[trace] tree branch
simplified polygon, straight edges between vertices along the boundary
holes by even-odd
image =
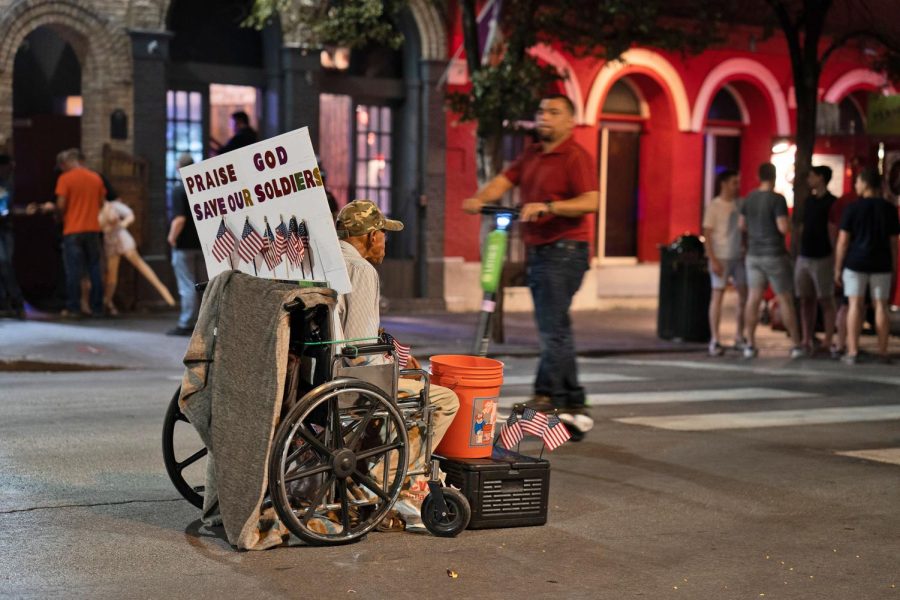
[[[820,65],[824,67],[825,64],[832,54],[853,39],[863,39],[867,38],[875,40],[887,49],[893,51],[900,51],[900,47],[891,40],[877,32],[866,30],[854,30],[832,39],[832,42],[819,59]]]

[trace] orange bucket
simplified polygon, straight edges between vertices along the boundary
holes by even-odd
[[[431,383],[451,389],[458,395],[460,404],[459,411],[435,452],[449,458],[487,458],[491,457],[501,387],[503,380],[503,363],[493,359],[464,355],[438,355],[431,357]]]

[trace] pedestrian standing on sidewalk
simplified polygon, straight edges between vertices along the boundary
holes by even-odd
[[[858,358],[860,333],[862,327],[865,294],[868,287],[875,310],[875,320],[880,360],[889,363],[888,344],[890,329],[888,304],[896,283],[898,242],[900,223],[896,206],[881,197],[881,178],[877,171],[867,168],[861,171],[855,180],[855,188],[860,199],[846,208],[843,215],[837,242],[834,275],[835,283],[843,286],[846,295],[849,299],[847,351],[841,360],[848,364],[855,364]]]
[[[592,236],[588,215],[597,211],[598,203],[598,186],[589,154],[572,137],[575,124],[574,104],[565,95],[550,95],[542,99],[536,117],[539,142],[527,148],[515,163],[480,189],[475,196],[464,201],[463,210],[476,215],[485,204],[495,203],[508,191],[519,185],[522,203],[520,218],[528,261],[527,276],[532,295],[540,341],[540,360],[534,387],[534,397],[526,405],[540,411],[559,410],[561,420],[582,434],[593,428],[593,421],[585,409],[585,391],[578,381],[575,347],[569,311],[572,300],[588,267],[588,242]]]
[[[168,331],[166,335],[187,336],[192,334],[198,311],[198,307],[196,285],[205,268],[200,241],[190,209],[188,198],[183,186],[180,181],[173,186],[172,195],[173,216],[168,236],[168,242],[172,249],[172,265],[175,273],[180,299],[180,313],[178,322],[176,327]],[[185,153],[179,156],[178,163],[179,169],[194,163],[192,155]]]
[[[760,183],[758,189],[750,193],[744,200],[740,209],[740,226],[747,234],[748,248],[745,262],[748,280],[749,296],[745,311],[746,332],[747,344],[742,352],[745,358],[754,358],[758,353],[756,342],[756,329],[759,318],[759,306],[766,288],[770,283],[777,298],[784,323],[793,343],[789,358],[794,359],[804,356],[799,333],[793,295],[793,275],[790,258],[785,247],[785,237],[791,229],[785,196],[774,192],[776,169],[771,163],[763,163],[758,170]]]
[[[703,230],[711,280],[712,293],[709,311],[711,337],[709,345],[709,355],[720,356],[725,353],[719,335],[723,298],[729,279],[738,293],[736,348],[743,348],[745,341],[743,336],[744,326],[744,310],[747,298],[747,284],[744,260],[743,235],[738,223],[739,219],[739,193],[740,181],[739,174],[732,170],[726,170],[719,174],[716,181],[718,194],[710,203],[705,212],[703,222]]]
[[[66,309],[63,313],[63,317],[76,317],[80,316],[81,275],[86,270],[91,281],[90,300],[91,313],[95,316],[103,316],[103,290],[101,268],[101,250],[99,215],[107,191],[100,176],[83,166],[83,155],[79,149],[73,148],[60,153],[59,161],[62,171],[56,185],[56,208],[62,216],[63,226],[63,248],[67,290]]]
[[[801,306],[802,344],[806,353],[811,357],[815,352],[815,339],[817,304],[821,307],[825,333],[824,346],[829,348],[832,358],[840,357],[839,348],[833,343],[836,319],[836,308],[834,298],[834,266],[833,243],[837,233],[828,219],[836,197],[826,190],[832,176],[832,170],[826,166],[813,166],[807,179],[811,192],[805,203],[802,224],[799,232],[800,247],[794,271],[795,287]]]

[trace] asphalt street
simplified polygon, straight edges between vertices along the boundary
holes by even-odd
[[[544,527],[468,531],[453,540],[408,533],[374,533],[355,545],[332,548],[308,548],[299,543],[259,553],[238,553],[227,544],[221,530],[201,527],[196,509],[178,496],[165,474],[160,447],[162,416],[180,377],[179,356],[187,340],[160,337],[158,323],[114,333],[113,341],[78,324],[66,330],[87,359],[127,367],[119,370],[71,372],[0,372],[0,598],[458,598],[710,598],[859,599],[900,598],[900,404],[898,367],[867,364],[848,366],[825,359],[787,361],[782,347],[763,348],[763,357],[747,363],[734,352],[716,360],[698,352],[638,354],[581,359],[580,367],[597,425],[582,443],[568,443],[549,455],[552,464],[549,521]],[[534,358],[508,358],[503,405],[529,395]],[[32,349],[61,335],[48,324],[32,324]],[[526,454],[541,452],[537,441],[522,444]]]

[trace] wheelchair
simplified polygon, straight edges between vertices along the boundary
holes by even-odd
[[[326,306],[306,308],[298,299],[283,306],[290,314],[290,353],[281,418],[276,427],[268,463],[268,492],[262,508],[272,506],[291,533],[311,545],[338,545],[360,540],[385,518],[397,502],[406,476],[427,476],[429,492],[421,506],[421,519],[427,530],[438,537],[454,537],[467,527],[472,510],[461,491],[442,485],[438,478],[438,461],[432,457],[432,421],[434,408],[429,405],[429,373],[419,369],[399,370],[393,344],[344,345],[340,350],[332,337],[331,312]],[[162,447],[166,470],[177,491],[192,504],[202,509],[204,489],[202,484],[207,450],[178,406],[180,387],[171,399],[163,424]],[[425,458],[421,469],[409,470],[410,430],[420,432]],[[398,392],[400,377],[423,377],[423,392],[410,396]],[[353,361],[388,354],[395,360],[381,364],[352,366]]]

